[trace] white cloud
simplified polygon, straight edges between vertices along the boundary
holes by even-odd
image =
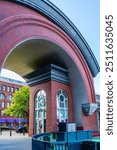
[[[13,79],[25,82],[25,80],[20,76],[14,72],[6,69],[2,69],[0,76],[1,76]]]

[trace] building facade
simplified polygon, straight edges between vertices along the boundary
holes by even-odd
[[[45,0],[14,0],[16,1],[8,0],[1,0],[0,3],[0,44],[1,42],[0,49],[1,54],[0,57],[0,67],[8,69],[14,71],[27,80],[28,85],[30,86],[30,90],[29,127],[29,135],[31,136],[36,133],[49,132],[53,131],[57,131],[57,126],[59,122],[75,122],[77,126],[77,129],[97,129],[97,116],[95,110],[97,109],[93,78],[97,75],[100,69],[96,59],[90,47],[82,35],[79,31],[73,24],[58,8],[49,1]]]
[[[14,93],[20,89],[18,88],[20,88],[25,85],[27,84],[24,82],[19,81],[12,79],[0,76],[0,126],[19,126],[19,121],[21,121],[20,118],[10,117],[6,116],[4,113],[4,109],[8,108],[11,105],[13,93]]]

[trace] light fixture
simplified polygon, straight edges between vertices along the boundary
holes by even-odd
[[[94,103],[84,103],[86,104],[82,104],[82,109],[84,113],[84,114],[88,116],[88,115],[92,115],[98,108],[98,104]]]

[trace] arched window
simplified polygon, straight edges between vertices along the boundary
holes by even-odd
[[[11,90],[11,92],[14,92],[14,87],[12,87]]]
[[[35,133],[38,134],[36,133],[41,133],[45,132],[46,122],[46,94],[44,90],[40,90],[40,92],[39,90],[35,97]]]
[[[6,85],[3,86],[3,91],[6,91]]]
[[[12,100],[12,95],[9,95],[8,98],[8,100]]]
[[[66,122],[68,119],[68,96],[66,92],[62,89],[60,89],[57,93],[57,118],[59,122]]]
[[[4,100],[5,99],[5,95],[2,93],[0,93],[0,99]]]
[[[2,102],[2,108],[4,108],[5,104],[6,103]]]
[[[8,85],[7,90],[9,93],[11,88],[9,86]]]

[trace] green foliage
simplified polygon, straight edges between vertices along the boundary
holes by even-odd
[[[19,117],[20,114],[21,118],[25,119],[28,118],[29,110],[29,87],[27,86],[23,86],[23,87],[18,90],[20,91],[16,91],[13,95],[11,107],[10,105],[9,108],[5,109],[4,112],[5,114],[10,116]]]

